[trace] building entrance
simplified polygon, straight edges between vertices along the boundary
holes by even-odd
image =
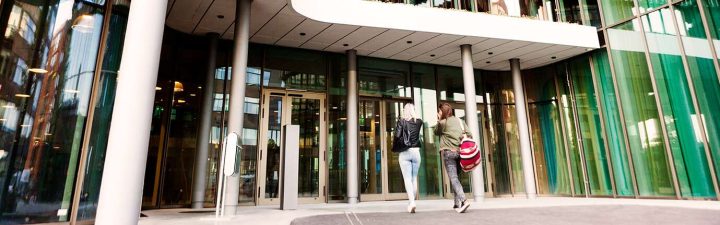
[[[375,98],[361,98],[358,103],[359,117],[359,149],[360,185],[361,201],[368,201],[391,200],[407,199],[401,171],[398,159],[398,154],[391,151],[392,145],[392,141],[397,120],[401,117],[402,107],[410,100],[399,100],[395,99],[391,100]]]
[[[298,180],[298,191],[299,203],[324,203],[326,198],[326,157],[325,153],[326,137],[326,100],[324,94],[295,91],[268,89],[262,92],[262,102],[259,157],[257,186],[258,190],[257,199],[258,204],[280,204],[279,199],[282,181],[281,174],[283,156],[282,135],[284,131],[282,126],[290,124],[300,126],[299,143],[299,168],[297,172]]]

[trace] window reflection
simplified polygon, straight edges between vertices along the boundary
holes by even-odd
[[[78,2],[65,0],[41,4],[20,1],[4,3],[11,4],[3,40],[5,44],[0,53],[0,104],[0,172],[4,178],[0,186],[5,187],[1,192],[2,217],[0,223],[32,223],[65,221],[69,220],[69,207],[72,196],[85,123],[93,78],[103,16],[100,9]],[[46,26],[47,30],[37,29]]]

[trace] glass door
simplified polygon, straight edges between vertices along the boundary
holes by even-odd
[[[270,89],[263,92],[261,119],[261,145],[259,149],[258,192],[258,204],[279,204],[279,197],[282,184],[281,178],[283,157],[282,136],[283,126],[288,124],[300,126],[299,148],[298,195],[300,203],[320,203],[325,202],[325,182],[325,137],[326,133],[325,98],[323,94],[274,90]]]
[[[361,98],[358,103],[359,117],[359,121],[358,125],[359,131],[360,189],[362,201],[373,201],[403,199],[407,199],[402,174],[399,165],[398,154],[391,151],[395,125],[401,114],[405,101],[389,100],[366,98],[368,99]]]

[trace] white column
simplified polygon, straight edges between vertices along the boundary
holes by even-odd
[[[216,59],[217,46],[219,37],[219,33],[210,33],[208,35],[209,41],[208,64],[202,104],[200,122],[197,137],[195,166],[193,179],[192,208],[203,208],[204,199],[206,190],[208,153],[210,146],[210,140],[212,109],[214,90]]]
[[[244,103],[246,84],[246,75],[248,54],[249,40],[250,16],[251,0],[237,0],[236,5],[235,25],[234,34],[234,50],[233,55],[231,84],[228,123],[228,133],[235,132],[239,135],[241,141],[239,145],[243,146],[242,139],[242,130],[244,118]],[[240,185],[240,179],[238,174],[227,178],[227,186],[225,190],[225,197],[223,203],[226,207],[225,211],[225,215],[234,215],[238,204]]]
[[[460,45],[461,49],[461,54],[463,74],[464,93],[465,97],[466,121],[474,139],[479,141],[483,140],[479,125],[477,114],[477,104],[475,88],[475,79],[473,66],[471,45],[468,44]],[[474,201],[484,201],[484,178],[481,164],[472,171],[472,186]]]
[[[95,224],[103,225],[114,224],[122,225],[131,224],[137,224],[140,215],[142,194],[154,100],[167,4],[167,0],[155,0],[151,1],[133,1],[130,7],[121,65],[119,70],[114,107],[108,141],[107,152],[103,175]]]
[[[527,119],[526,101],[522,79],[519,59],[513,57],[510,61],[514,93],[514,99],[516,108],[517,120],[519,132],[520,144],[523,172],[527,196],[528,198],[532,199],[536,198],[536,190],[532,154],[530,144],[528,120]]]
[[[349,205],[358,203],[359,192],[358,151],[358,106],[357,67],[357,50],[348,50],[347,53],[348,64],[346,118],[346,142],[347,176],[347,196]]]

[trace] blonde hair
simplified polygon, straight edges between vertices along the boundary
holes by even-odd
[[[414,104],[410,103],[406,103],[404,106],[402,117],[403,119],[407,120],[416,119],[417,117]]]

